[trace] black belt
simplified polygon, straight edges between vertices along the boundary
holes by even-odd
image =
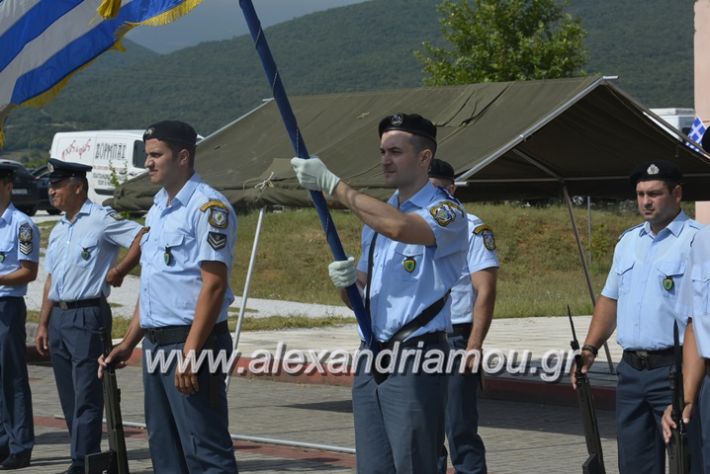
[[[472,323],[463,323],[459,324],[454,324],[453,327],[453,334],[457,336],[462,336],[467,337],[470,335],[472,328]]]
[[[145,330],[145,337],[153,343],[158,346],[185,342],[191,329],[191,325],[185,325],[183,326],[169,326],[158,328],[150,328]],[[215,335],[228,334],[229,332],[227,321],[223,321],[215,325],[210,335]]]
[[[673,347],[665,349],[652,351],[636,350],[624,350],[622,357],[622,360],[637,370],[641,370],[652,369],[670,366],[674,364],[674,349]]]
[[[90,299],[71,301],[55,301],[54,306],[60,308],[64,310],[71,309],[86,307],[98,306],[101,304],[102,298],[94,298]]]
[[[426,333],[422,335],[408,339],[402,342],[397,341],[401,348],[410,347],[416,347],[421,342],[425,345],[434,343],[447,342],[447,334],[443,331],[438,331],[436,332]],[[386,349],[394,349],[395,342],[391,339],[385,343],[381,343],[381,348]]]

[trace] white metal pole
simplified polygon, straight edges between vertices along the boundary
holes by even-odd
[[[237,351],[241,330],[247,303],[248,297],[258,246],[263,220],[265,213],[265,207],[262,207],[259,212],[252,249],[246,277],[244,289],[242,297],[239,315],[233,336],[233,351]],[[229,370],[225,378],[226,390],[228,391],[230,383],[232,370]]]

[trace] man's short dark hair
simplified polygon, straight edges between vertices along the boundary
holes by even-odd
[[[189,159],[189,165],[194,168],[194,164],[196,152],[196,145],[191,145],[193,146],[177,143],[165,142],[171,150],[174,157],[176,160],[178,155],[181,150],[186,150],[189,154],[188,161]]]
[[[189,152],[189,165],[194,168],[194,161],[196,149],[197,135],[193,127],[185,122],[173,120],[167,120],[152,124],[145,131],[143,137],[144,142],[150,139],[157,139],[166,143],[176,157],[183,148]]]
[[[429,149],[432,153],[432,159],[436,154],[437,146],[436,142],[432,140],[425,136],[412,134],[410,138],[410,142],[413,146],[417,154],[424,150]]]

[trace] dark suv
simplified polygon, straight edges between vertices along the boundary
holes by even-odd
[[[37,184],[37,179],[20,163],[12,160],[0,159],[0,163],[9,164],[15,167],[14,178],[14,184],[12,194],[12,201],[15,207],[26,214],[30,216],[34,215],[38,207],[39,198]]]
[[[38,191],[38,201],[37,210],[45,210],[48,214],[53,215],[60,214],[61,211],[52,206],[48,196],[49,180],[49,176],[50,172],[46,165],[39,168],[30,170],[32,175],[36,178],[36,180]]]

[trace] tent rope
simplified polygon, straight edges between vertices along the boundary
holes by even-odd
[[[265,188],[270,187],[274,187],[272,180],[274,176],[274,172],[272,171],[269,176],[264,180],[254,186],[255,189],[261,192],[263,192]]]

